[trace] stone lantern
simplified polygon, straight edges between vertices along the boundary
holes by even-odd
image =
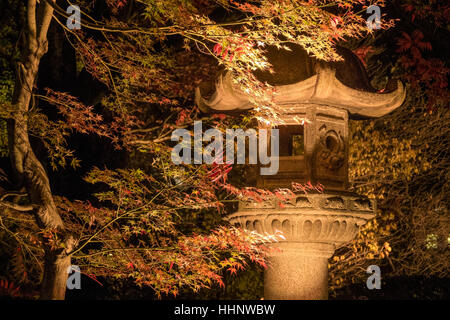
[[[273,234],[277,229],[283,232],[286,240],[271,245],[280,249],[273,252],[270,258],[270,267],[264,272],[264,299],[290,300],[305,299],[328,299],[328,260],[338,246],[355,239],[360,227],[375,215],[376,205],[374,201],[348,191],[348,120],[384,116],[401,105],[405,97],[405,91],[401,82],[389,83],[383,93],[379,93],[370,86],[365,69],[357,57],[347,50],[339,47],[338,52],[345,60],[337,63],[325,63],[312,59],[299,46],[291,45],[291,51],[268,48],[268,58],[276,73],[258,72],[256,76],[274,86],[273,101],[283,110],[280,116],[285,123],[278,127],[280,140],[279,159],[279,170],[277,174],[257,177],[257,187],[271,189],[290,186],[292,182],[305,183],[309,181],[313,184],[320,183],[325,187],[324,192],[298,193],[296,197],[280,205],[279,199],[268,199],[262,202],[240,201],[238,211],[228,217],[230,222],[256,232]],[[248,96],[233,85],[231,73],[226,72],[219,75],[213,85],[204,82],[196,91],[196,103],[204,112],[215,112],[244,111],[253,107]],[[295,119],[308,119],[303,126]]]

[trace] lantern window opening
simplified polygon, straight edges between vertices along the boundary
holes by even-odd
[[[279,157],[290,157],[303,156],[305,148],[304,135],[304,125],[282,125],[275,128],[279,130],[280,147],[279,152]]]

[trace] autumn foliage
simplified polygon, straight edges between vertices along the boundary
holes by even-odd
[[[438,1],[407,1],[400,6],[409,19],[406,24],[394,14],[382,16],[381,30],[371,31],[367,28],[365,11],[371,3],[396,13],[385,1],[346,0],[274,1],[203,0],[199,1],[110,1],[92,3],[84,0],[77,3],[82,11],[82,30],[67,29],[65,8],[54,5],[52,25],[74,58],[62,61],[74,67],[73,88],[62,90],[59,82],[40,87],[40,76],[34,88],[27,88],[33,95],[26,116],[29,136],[50,178],[54,201],[68,233],[39,226],[31,214],[29,194],[15,184],[13,173],[0,170],[0,235],[3,255],[9,258],[4,265],[11,281],[0,281],[0,293],[24,297],[22,287],[38,289],[44,270],[44,247],[63,251],[68,235],[75,241],[69,255],[85,274],[100,279],[132,280],[140,286],[151,287],[157,297],[176,296],[185,288],[195,290],[225,286],[224,277],[255,266],[267,267],[268,243],[282,239],[282,235],[260,234],[228,225],[224,218],[241,198],[258,201],[275,196],[280,202],[296,193],[324,191],[320,184],[293,184],[292,189],[264,190],[244,185],[245,169],[226,164],[174,166],[170,157],[172,131],[179,128],[190,128],[196,119],[211,127],[251,127],[256,119],[269,124],[277,121],[279,111],[268,94],[271,85],[258,81],[253,72],[259,69],[273,71],[265,55],[267,45],[287,49],[286,42],[298,44],[317,60],[336,61],[342,59],[335,51],[336,44],[345,44],[356,52],[374,78],[373,85],[384,92],[387,77],[401,78],[408,86],[408,97],[404,108],[383,120],[351,123],[350,173],[353,190],[378,200],[381,208],[378,216],[364,227],[355,242],[339,249],[329,263],[331,290],[360,281],[366,276],[364,268],[373,261],[390,267],[393,274],[415,274],[419,269],[400,267],[404,261],[416,266],[428,265],[431,273],[448,277],[448,264],[434,251],[425,251],[425,241],[430,234],[445,236],[449,222],[440,214],[449,184],[441,179],[446,175],[448,142],[448,63],[433,55],[436,46],[426,29],[403,27],[417,21],[430,20],[439,29],[448,23],[449,6]],[[251,92],[257,109],[244,115],[203,115],[194,104],[194,91],[201,81],[212,79],[216,72],[224,69],[234,72],[236,85],[246,92]],[[0,155],[8,155],[6,123],[17,116],[11,101],[13,81],[12,72],[3,74],[0,104]],[[3,67],[5,59],[18,59],[17,40],[19,32],[7,28],[0,31],[7,35],[0,51]],[[99,150],[106,145],[113,151],[107,157],[127,159],[118,164],[102,160],[102,154],[82,154],[79,141],[91,143]],[[76,190],[78,198],[55,187],[75,181],[86,190]],[[26,8],[15,6],[17,21],[26,22]],[[420,214],[421,209],[431,211],[432,223]],[[49,50],[62,50],[51,38]],[[11,17],[2,17],[6,25],[16,25]],[[428,227],[423,233],[417,231],[419,225]],[[446,250],[440,241],[439,250]]]

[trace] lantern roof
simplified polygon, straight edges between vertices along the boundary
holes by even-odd
[[[266,71],[255,71],[254,73],[258,80],[265,82],[273,86],[269,93],[272,97],[272,101],[279,106],[300,105],[327,105],[347,110],[352,119],[380,117],[389,113],[400,106],[405,99],[406,91],[401,81],[389,81],[383,92],[379,92],[371,86],[365,69],[360,60],[349,50],[339,46],[336,51],[343,57],[343,61],[335,62],[323,62],[310,57],[299,45],[289,44],[291,50],[279,49],[270,46],[267,51],[267,58],[273,67],[274,73]],[[233,81],[233,73],[228,71],[222,71],[216,78],[214,82],[205,82],[196,88],[196,103],[203,112],[227,112],[248,110],[254,107],[250,95],[242,91]]]

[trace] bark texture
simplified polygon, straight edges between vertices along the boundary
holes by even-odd
[[[71,263],[69,253],[72,247],[71,238],[66,234],[64,225],[54,202],[47,173],[42,165],[35,155],[31,147],[28,134],[28,114],[30,106],[34,103],[33,90],[42,56],[47,52],[48,45],[47,38],[47,32],[52,18],[53,8],[45,1],[28,0],[23,53],[17,67],[16,81],[12,101],[13,113],[8,123],[8,131],[10,158],[18,187],[25,187],[38,225],[43,230],[51,230],[63,239],[64,247],[56,247],[46,243],[44,247],[45,254],[44,271],[41,293],[41,299],[64,299],[67,279],[67,270]]]

